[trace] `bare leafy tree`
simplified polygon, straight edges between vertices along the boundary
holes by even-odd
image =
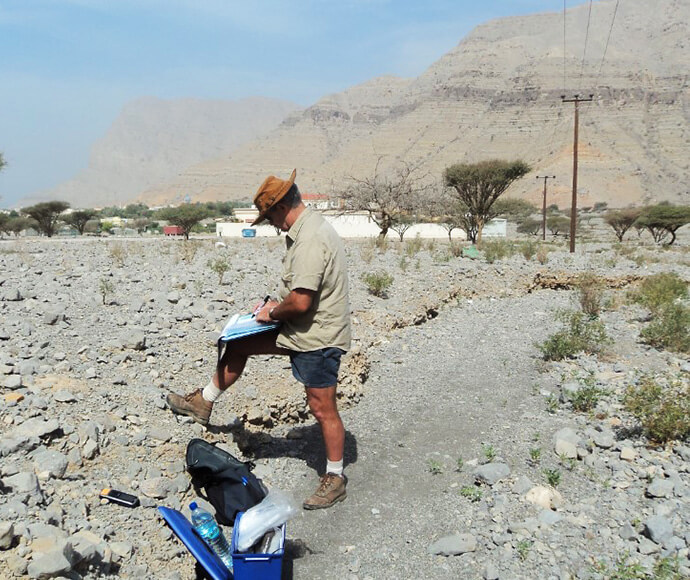
[[[667,202],[644,208],[636,222],[649,231],[652,235],[656,243],[664,243],[670,234],[671,238],[667,245],[672,245],[676,239],[676,231],[690,222],[690,206],[675,206]]]
[[[614,229],[617,238],[619,242],[623,242],[623,237],[639,217],[641,213],[641,208],[627,208],[620,210],[609,210],[604,216],[604,221]]]
[[[530,168],[526,163],[520,160],[514,161],[491,160],[470,164],[455,164],[447,168],[444,173],[444,184],[454,188],[456,197],[467,209],[466,220],[472,225],[467,231],[468,238],[480,246],[483,227],[492,217],[492,206],[513,182],[529,172]],[[476,236],[473,235],[476,230]]]
[[[569,233],[570,223],[570,219],[564,216],[551,216],[547,218],[547,227],[552,234],[552,235],[557,236],[562,232],[566,234],[566,238]]]
[[[54,235],[58,221],[60,221],[62,213],[70,207],[70,203],[59,201],[52,201],[50,202],[43,202],[23,209],[22,213],[30,217],[35,220],[39,231],[50,238]]]
[[[404,164],[397,169],[385,172],[380,168],[382,157],[378,157],[373,175],[365,178],[350,177],[347,189],[339,195],[343,205],[343,209],[353,211],[366,211],[380,230],[379,238],[384,239],[389,230],[399,225],[413,220],[420,202],[429,186],[429,180],[427,176],[421,174],[417,168]]]
[[[159,211],[157,217],[182,228],[183,233],[185,240],[189,240],[189,234],[193,227],[208,217],[209,213],[208,209],[204,206],[197,204],[191,205],[184,205],[172,208],[165,208]]]

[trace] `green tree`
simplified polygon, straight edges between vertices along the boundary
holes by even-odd
[[[541,232],[542,226],[542,222],[543,221],[531,218],[527,218],[520,223],[517,228],[517,232],[536,236]]]
[[[661,203],[654,206],[650,206],[643,209],[641,214],[636,223],[648,230],[652,235],[655,242],[659,243],[664,241],[669,234],[671,238],[667,245],[672,245],[676,239],[676,231],[690,222],[690,206],[676,206],[666,203]]]
[[[201,205],[196,204],[192,205],[188,204],[172,208],[164,208],[157,213],[157,218],[165,220],[172,224],[182,228],[185,240],[188,240],[190,231],[196,225],[204,219],[208,217],[209,213],[207,208]]]
[[[38,230],[37,222],[31,218],[19,216],[14,217],[10,217],[3,227],[3,231],[7,233],[12,233],[16,236],[20,234],[24,230],[32,228]]]
[[[570,219],[567,217],[558,215],[554,216],[547,217],[547,227],[551,233],[555,236],[562,232],[569,234],[570,223]]]
[[[454,188],[456,197],[466,208],[466,221],[472,226],[467,230],[468,237],[474,243],[481,244],[482,231],[485,224],[493,217],[492,207],[497,200],[513,182],[526,174],[530,171],[530,167],[522,161],[490,160],[472,164],[453,164],[444,171],[444,185]]]
[[[34,219],[40,232],[49,237],[53,236],[55,232],[57,223],[61,218],[61,214],[70,207],[69,203],[60,201],[42,202],[41,203],[22,209],[22,213]]]
[[[539,210],[531,203],[522,199],[509,198],[511,199],[498,199],[491,209],[495,217],[500,217],[512,220],[519,225]]]
[[[640,216],[641,212],[641,208],[627,208],[620,210],[609,210],[604,216],[604,221],[614,229],[617,238],[619,242],[622,242],[625,234],[633,225]]]
[[[98,213],[94,210],[90,209],[78,210],[64,216],[63,219],[67,224],[77,229],[80,235],[84,234],[85,229],[87,222],[91,220]]]

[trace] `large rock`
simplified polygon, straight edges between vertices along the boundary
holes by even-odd
[[[477,481],[490,485],[494,485],[494,484],[510,475],[510,469],[508,465],[504,463],[488,463],[477,467],[474,471],[474,475]]]
[[[477,542],[475,537],[470,534],[457,533],[452,535],[443,537],[432,544],[426,549],[429,554],[449,556],[454,555],[458,555],[469,552],[474,552],[477,547]]]

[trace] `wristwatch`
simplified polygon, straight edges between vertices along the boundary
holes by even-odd
[[[268,315],[269,319],[274,320],[273,315],[274,310],[278,307],[274,307],[269,310]]]

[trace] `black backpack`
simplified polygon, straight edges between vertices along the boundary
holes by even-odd
[[[254,467],[254,463],[241,461],[232,455],[201,439],[195,438],[188,443],[186,454],[187,469],[192,479],[192,483],[197,493],[203,497],[201,487],[205,492],[205,497],[215,508],[217,521],[224,525],[233,525],[238,512],[247,510],[260,502],[268,494],[265,486],[251,471]]]

